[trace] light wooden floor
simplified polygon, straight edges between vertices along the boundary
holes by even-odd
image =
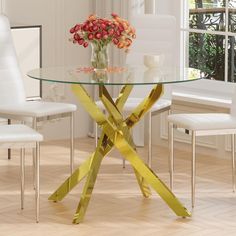
[[[229,160],[218,160],[212,157],[202,156],[197,156],[197,194],[196,205],[191,218],[183,219],[176,216],[154,192],[150,199],[144,199],[140,192],[130,166],[123,170],[121,164],[121,160],[118,154],[113,152],[109,157],[104,160],[84,222],[78,225],[71,224],[73,214],[77,206],[81,191],[84,182],[74,189],[65,200],[59,203],[48,202],[47,198],[52,192],[68,175],[68,150],[65,142],[53,142],[42,145],[41,156],[41,217],[39,225],[34,222],[34,194],[32,186],[31,155],[27,154],[26,181],[26,202],[24,211],[20,211],[20,203],[19,160],[18,153],[14,151],[12,160],[8,161],[6,157],[7,153],[5,150],[0,152],[1,157],[0,162],[0,236],[20,236],[24,235],[35,236],[41,235],[50,236],[69,236],[94,235],[99,236],[122,235],[160,235],[177,235],[182,236],[189,235],[206,236],[213,235],[236,235],[236,196],[231,189],[231,169]],[[178,151],[176,157],[175,193],[190,210],[190,164],[189,153]],[[168,185],[167,150],[160,147],[154,147],[154,155],[153,168]],[[76,149],[76,164],[81,163],[93,148],[93,139],[81,139],[76,142],[81,147]],[[145,155],[146,150],[142,148],[138,153]]]

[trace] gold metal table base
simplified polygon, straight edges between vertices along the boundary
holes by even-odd
[[[125,120],[122,115],[122,110],[124,105],[128,98],[133,87],[132,85],[127,85],[123,87],[115,103],[108,92],[104,85],[99,85],[99,96],[105,107],[109,115],[107,118],[90,97],[82,85],[72,85],[72,90],[83,106],[90,115],[98,124],[102,130],[102,134],[95,152],[82,164],[72,174],[49,198],[49,200],[60,201],[85,177],[87,177],[83,190],[80,201],[73,219],[73,223],[80,223],[83,219],[85,215],[92,193],[102,160],[115,146],[127,161],[129,161],[133,168],[141,191],[144,197],[149,197],[151,193],[149,186],[151,186],[175,213],[178,216],[189,217],[190,213],[186,209],[169,189],[159,178],[141,159],[138,155],[135,149],[130,130],[150,109],[153,105],[160,97],[162,93],[162,85],[157,85],[152,89],[150,93],[134,110]]]

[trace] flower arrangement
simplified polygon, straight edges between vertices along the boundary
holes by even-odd
[[[108,57],[107,46],[110,44],[116,45],[115,46],[120,49],[124,49],[126,53],[127,52],[132,43],[133,39],[136,37],[135,33],[135,29],[130,25],[128,21],[121,18],[116,14],[111,14],[112,19],[100,18],[95,15],[90,15],[86,21],[81,24],[77,24],[69,30],[73,37],[70,39],[74,44],[78,44],[86,48],[90,43],[92,47],[92,58],[91,56],[92,67],[100,69],[107,68],[108,64]]]

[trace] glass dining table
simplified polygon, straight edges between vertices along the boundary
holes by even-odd
[[[60,67],[42,68],[29,71],[27,75],[34,79],[56,83],[70,84],[72,91],[80,103],[98,125],[102,131],[97,147],[92,154],[90,154],[86,161],[79,166],[55,191],[48,199],[57,202],[62,200],[82,179],[86,179],[77,209],[73,219],[73,223],[80,223],[83,219],[86,213],[96,180],[103,158],[107,156],[115,147],[131,165],[132,167],[142,194],[146,198],[151,197],[151,192],[150,187],[152,187],[173,211],[177,216],[188,217],[192,215],[182,204],[174,194],[162,180],[158,176],[141,158],[137,152],[131,134],[131,129],[137,124],[159,99],[163,93],[164,88],[164,84],[182,83],[197,80],[202,78],[200,71],[189,68],[183,68],[180,75],[172,70],[149,69],[142,67],[111,67],[104,70],[78,66],[76,67]],[[122,110],[134,86],[140,86],[146,89],[148,85],[152,85],[150,91],[129,115],[125,118]],[[98,90],[100,99],[106,110],[106,114],[97,107],[96,103],[86,90],[87,86],[83,85],[95,85]],[[109,86],[117,86],[121,88],[119,94],[114,101],[108,89]]]

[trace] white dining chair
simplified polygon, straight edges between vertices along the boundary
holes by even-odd
[[[236,89],[232,101],[231,110],[231,114],[223,113],[202,113],[180,114],[172,114],[168,116],[168,120],[170,128],[170,167],[170,184],[171,190],[173,187],[173,182],[174,160],[174,130],[179,128],[184,129],[191,135],[192,153],[191,176],[191,194],[192,208],[195,204],[196,165],[196,137],[200,136],[223,135],[231,135],[232,161],[232,183],[233,191],[235,191],[235,145],[236,123]]]
[[[173,16],[167,15],[138,14],[131,16],[130,21],[136,30],[137,37],[134,41],[129,53],[127,55],[126,60],[126,64],[132,66],[138,66],[143,65],[144,55],[159,55],[162,61],[160,67],[160,69],[168,70],[168,73],[175,69],[176,59],[176,47],[175,43],[176,33],[176,20]],[[163,98],[159,99],[147,115],[148,117],[148,160],[147,162],[150,168],[151,167],[152,159],[152,117],[160,114],[167,111],[169,115],[171,111],[171,86],[165,86],[165,92]],[[143,99],[144,94],[150,91],[151,86],[145,86],[147,88],[136,86],[130,97],[127,101],[123,109],[124,113],[128,113],[132,111]],[[96,124],[95,129],[95,141],[97,146],[98,134],[98,127]],[[104,110],[104,106],[101,101],[97,101],[96,103],[100,108]],[[123,161],[123,166],[125,166],[125,161]]]
[[[21,73],[19,67],[12,39],[10,25],[8,19],[4,14],[0,14],[0,117],[6,119],[20,120],[24,121],[28,121],[32,122],[32,126],[36,131],[38,122],[55,118],[70,117],[70,171],[73,172],[74,156],[74,121],[73,117],[77,107],[73,104],[51,102],[39,101],[26,101],[26,97]]]
[[[21,149],[20,161],[21,185],[21,209],[24,209],[24,200],[25,178],[25,148],[33,148],[36,154],[35,159],[35,164],[34,168],[35,176],[35,190],[36,212],[36,222],[39,222],[39,197],[40,193],[39,182],[39,174],[40,148],[39,143],[43,140],[43,136],[34,130],[24,125],[0,125],[0,147],[5,149],[9,148],[14,149]]]

